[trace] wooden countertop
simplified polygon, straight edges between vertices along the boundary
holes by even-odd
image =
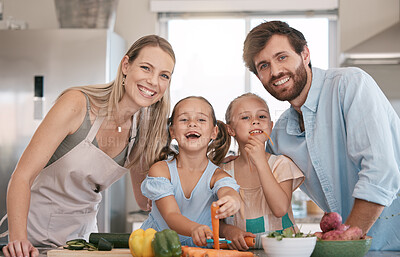
[[[400,251],[370,251],[363,257],[394,257],[398,256],[400,257]],[[39,257],[46,257],[49,250],[54,250],[50,248],[39,248],[40,253]],[[254,252],[255,256],[260,257],[267,257],[267,256],[263,250],[254,250],[251,252]],[[4,255],[0,250],[0,256],[4,256]],[[107,256],[107,254],[104,254],[104,256]]]

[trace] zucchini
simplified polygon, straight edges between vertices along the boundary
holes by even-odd
[[[101,238],[105,239],[107,241],[112,244],[114,248],[129,248],[129,240],[130,234],[128,233],[91,233],[89,237],[89,242],[95,245],[98,245]]]
[[[85,246],[84,244],[80,244],[76,243],[78,244],[72,244],[68,245],[68,249],[73,250],[82,250],[86,247]]]
[[[106,240],[107,239],[101,238],[100,238],[98,242],[97,249],[100,251],[111,251],[113,247],[113,244]]]
[[[66,246],[62,247],[65,249],[74,250],[82,250],[86,248],[88,243],[83,239],[74,239],[66,242]]]
[[[86,242],[86,240],[84,239],[74,239],[67,241],[66,244],[69,245],[77,243],[80,243],[85,244]]]

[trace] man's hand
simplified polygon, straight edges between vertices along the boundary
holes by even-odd
[[[364,235],[369,231],[372,226],[376,221],[383,210],[384,206],[374,203],[359,199],[355,199],[352,211],[346,221],[345,224],[352,226],[357,226],[362,230]]]

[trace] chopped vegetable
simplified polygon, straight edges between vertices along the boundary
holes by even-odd
[[[113,248],[113,244],[105,239],[104,238],[100,238],[98,242],[98,247],[96,248],[100,251],[111,251]]]
[[[284,238],[297,238],[312,237],[316,235],[312,234],[309,234],[311,233],[305,234],[301,232],[295,233],[294,234],[294,230],[291,228],[284,229],[282,233],[277,231],[271,232],[266,237],[275,238],[279,241],[283,239]]]
[[[211,216],[213,235],[214,245],[214,249],[220,249],[219,240],[219,219],[217,219],[214,217],[218,214],[216,213],[219,208],[219,207],[214,201],[211,206]]]
[[[97,250],[97,247],[94,245],[90,243],[89,243],[84,239],[74,239],[66,242],[66,245],[62,248],[70,250],[85,250],[92,251]]]

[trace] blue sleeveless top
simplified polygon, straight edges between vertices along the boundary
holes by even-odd
[[[152,209],[148,217],[141,226],[142,229],[152,228],[158,231],[169,228],[167,224],[161,215],[154,201],[170,195],[174,195],[182,215],[195,222],[209,226],[211,230],[211,204],[218,199],[217,193],[220,188],[225,187],[230,187],[237,191],[239,187],[234,179],[230,177],[226,177],[216,181],[213,188],[210,188],[211,179],[215,171],[219,167],[215,165],[210,161],[201,177],[191,193],[190,198],[186,198],[182,189],[176,163],[176,158],[170,161],[166,161],[169,169],[171,181],[164,177],[147,177],[142,183],[141,188],[143,195],[152,200]],[[191,237],[179,235],[182,246],[183,245],[195,246]]]

